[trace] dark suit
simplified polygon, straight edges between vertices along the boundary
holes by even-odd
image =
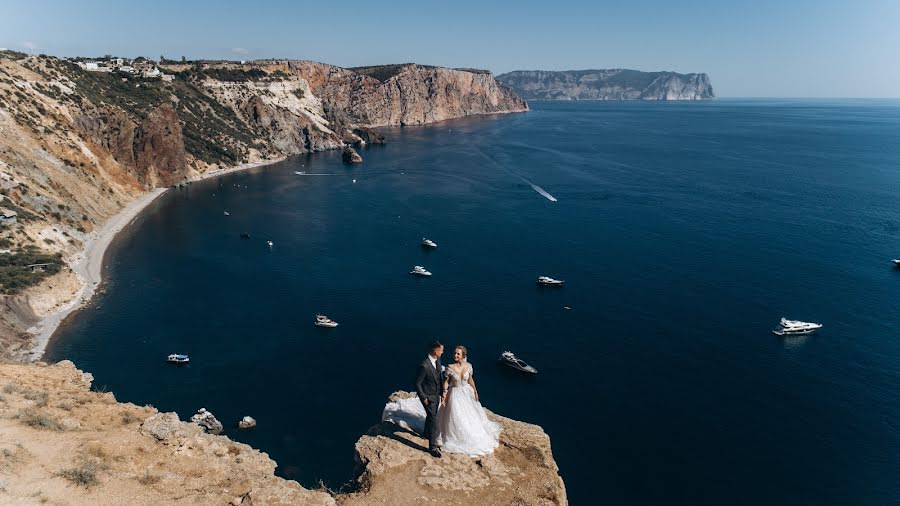
[[[415,385],[417,394],[426,411],[425,430],[423,436],[429,440],[429,449],[437,449],[437,432],[435,429],[437,414],[443,387],[443,375],[441,369],[440,359],[436,359],[436,367],[432,366],[430,358],[428,357],[417,367],[416,381]],[[428,404],[424,405],[427,398]]]

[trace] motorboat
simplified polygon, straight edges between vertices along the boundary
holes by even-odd
[[[437,244],[433,241],[429,239],[425,238],[423,238],[422,242],[422,246],[425,248],[433,249],[437,248]]]
[[[322,327],[333,328],[338,326],[338,323],[324,315],[316,315],[315,325]]]
[[[432,276],[432,273],[424,268],[424,267],[416,265],[410,273],[417,276],[421,276],[425,277]]]
[[[246,232],[244,232],[240,234],[240,237],[243,239],[250,239],[251,237],[250,233]]]
[[[269,240],[267,242],[267,246],[271,248],[274,244],[273,241]]]
[[[181,364],[188,363],[190,360],[189,356],[184,354],[169,354],[166,360],[168,363]]]
[[[900,259],[893,259],[892,261],[896,267],[900,267]]]
[[[563,285],[564,281],[556,279],[546,276],[538,276],[537,283],[544,286],[559,286]]]
[[[500,360],[502,363],[520,371],[531,374],[537,374],[538,371],[524,361],[516,357],[514,353],[509,351],[505,351],[501,353]]]
[[[224,216],[230,216],[230,213],[228,211],[224,211]]]
[[[815,332],[823,327],[823,325],[819,323],[805,322],[797,320],[789,320],[782,317],[779,323],[779,328],[773,330],[773,333],[780,336],[791,335],[797,335],[810,334]]]

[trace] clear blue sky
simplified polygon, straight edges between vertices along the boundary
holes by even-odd
[[[61,56],[113,54],[127,56],[251,59],[271,57],[309,59],[345,66],[408,62],[491,69],[497,74],[516,69],[547,69],[624,68],[708,73],[719,96],[834,97],[900,97],[900,0],[772,0],[704,1],[700,0],[586,1],[561,0],[492,2],[488,0],[418,1],[383,2],[347,0],[336,2],[261,0],[255,2],[170,0],[132,2],[23,0],[6,2],[0,10],[0,47]]]

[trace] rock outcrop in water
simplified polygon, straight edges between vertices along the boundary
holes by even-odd
[[[363,162],[362,158],[357,152],[357,151],[350,146],[345,146],[342,152],[342,161],[346,164],[358,164]]]
[[[112,393],[91,391],[92,375],[77,370],[70,361],[54,364],[0,364],[0,435],[0,504],[40,504],[107,505],[130,504],[288,505],[366,505],[375,504],[408,505],[431,504],[479,505],[567,505],[566,491],[551,451],[549,438],[540,427],[488,413],[490,418],[503,426],[499,447],[492,455],[477,458],[448,454],[435,460],[422,450],[427,441],[390,423],[381,423],[371,428],[355,445],[358,476],[356,491],[336,494],[303,488],[295,482],[274,476],[276,464],[264,453],[223,436],[209,434],[196,424],[181,421],[176,413],[158,412],[155,408],[117,402]],[[348,447],[348,471],[352,463]]]
[[[498,76],[497,80],[513,89],[516,93],[528,100],[703,100],[716,98],[708,76],[704,73],[681,74],[673,72],[645,72],[623,69],[605,70],[551,71],[515,71]]]

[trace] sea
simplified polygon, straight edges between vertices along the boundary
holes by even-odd
[[[474,117],[426,126],[383,129],[389,143],[362,149],[363,165],[345,166],[338,151],[314,154],[169,190],[116,239],[106,255],[104,292],[59,328],[44,359],[69,360],[95,376],[94,388],[115,392],[117,399],[176,412],[185,420],[203,406],[224,422],[228,436],[264,451],[278,462],[277,474],[309,487],[344,488],[353,478],[354,442],[379,419],[389,393],[413,389],[414,372],[432,339],[467,346],[481,400],[493,412],[544,427],[572,504],[651,505],[900,505],[900,272],[891,261],[900,257],[900,100],[721,99],[707,102],[532,102],[529,113]],[[823,323],[822,331],[810,336],[778,337],[771,332],[782,317]],[[530,377],[497,363],[502,351],[511,350],[540,371]],[[191,365],[179,367],[164,363],[168,353],[189,353]],[[243,433],[234,427],[245,414],[257,418],[258,428]],[[340,323],[332,330],[312,325],[318,312]],[[540,274],[565,280],[563,288],[539,287]],[[415,264],[434,274],[426,280],[409,275]],[[420,244],[426,236],[439,248],[426,252]]]

